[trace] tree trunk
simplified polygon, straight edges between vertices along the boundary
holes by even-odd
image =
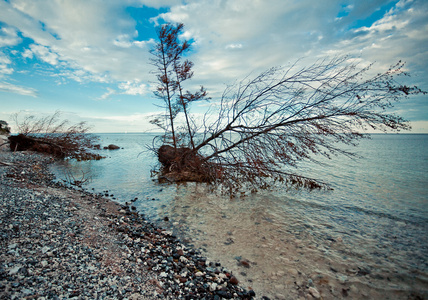
[[[44,139],[39,139],[31,137],[21,134],[17,135],[8,137],[10,143],[10,147],[11,151],[35,151],[50,154],[54,156],[64,158],[65,154],[60,146],[48,142],[43,140]]]

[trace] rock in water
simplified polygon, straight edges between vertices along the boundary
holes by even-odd
[[[103,149],[114,150],[120,149],[120,147],[116,145],[112,144],[108,145],[107,147],[103,147],[105,148]]]

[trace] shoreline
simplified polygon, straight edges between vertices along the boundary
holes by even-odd
[[[49,173],[47,166],[53,160],[49,157],[38,153],[0,151],[0,160],[8,165],[0,165],[0,248],[0,299],[202,299],[252,299],[256,296],[253,290],[240,287],[237,279],[230,271],[215,262],[211,262],[201,255],[199,251],[188,247],[182,243],[170,232],[158,227],[127,207],[95,194],[67,187],[53,182],[53,175]]]

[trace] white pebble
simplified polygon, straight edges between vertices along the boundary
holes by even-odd
[[[213,282],[213,284],[212,282],[209,288],[211,292],[215,291],[217,288],[217,283]]]
[[[14,274],[18,273],[21,268],[21,266],[19,265],[17,266],[16,266],[9,271],[9,275],[16,275]]]
[[[313,287],[311,287],[307,290],[309,290],[309,292],[314,298],[319,299],[321,298],[319,297],[321,297],[319,292]]]

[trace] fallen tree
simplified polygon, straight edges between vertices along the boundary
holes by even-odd
[[[57,111],[52,115],[46,117],[38,118],[34,116],[27,116],[20,120],[20,114],[13,115],[19,134],[8,137],[11,151],[35,151],[48,154],[58,158],[73,158],[79,160],[96,160],[104,158],[98,154],[92,152],[91,149],[96,148],[95,142],[97,137],[89,133],[89,128],[84,121],[76,124],[71,124],[66,120],[59,120],[60,112]]]
[[[298,62],[286,68],[279,67],[270,69],[253,78],[248,78],[226,88],[221,98],[214,102],[211,109],[215,114],[207,114],[199,129],[191,118],[188,103],[206,97],[205,89],[185,97],[182,92],[186,80],[191,78],[193,63],[187,60],[182,63],[182,54],[189,49],[189,43],[181,39],[183,24],[163,24],[158,31],[159,41],[152,53],[155,57],[152,61],[157,68],[158,85],[155,95],[164,101],[166,114],[155,118],[151,121],[165,131],[164,135],[155,141],[162,141],[151,149],[157,153],[160,164],[159,178],[171,181],[195,181],[219,184],[232,194],[243,189],[254,191],[267,188],[278,183],[311,189],[318,188],[328,188],[328,184],[297,172],[299,162],[305,159],[318,164],[320,155],[328,158],[340,154],[353,157],[354,153],[343,149],[342,145],[356,145],[360,139],[368,137],[365,130],[397,131],[410,129],[409,122],[390,111],[395,103],[412,95],[427,94],[417,87],[403,84],[398,81],[399,77],[406,77],[403,63],[399,62],[382,73],[370,75],[372,66],[361,68],[349,57],[338,57],[318,61],[306,67],[300,67]],[[180,133],[177,115],[184,113],[185,122]]]
[[[400,62],[383,73],[367,76],[372,66],[361,69],[346,57],[342,57],[318,62],[308,67],[299,68],[295,65],[285,68],[273,68],[252,79],[248,79],[227,88],[218,103],[217,115],[211,123],[205,122],[205,127],[193,149],[187,145],[168,148],[168,155],[161,155],[165,146],[160,147],[158,153],[161,166],[161,176],[176,177],[178,181],[198,181],[219,184],[227,188],[230,193],[234,193],[245,187],[252,191],[267,188],[277,183],[312,189],[329,187],[327,183],[297,173],[299,161],[307,160],[317,163],[317,156],[329,157],[339,154],[353,157],[354,153],[343,149],[342,145],[356,145],[360,139],[368,137],[364,132],[368,129],[387,131],[397,131],[410,129],[409,123],[401,117],[389,112],[394,103],[407,97],[425,92],[414,86],[401,85],[396,79],[400,76],[407,76],[403,71],[404,64]]]

